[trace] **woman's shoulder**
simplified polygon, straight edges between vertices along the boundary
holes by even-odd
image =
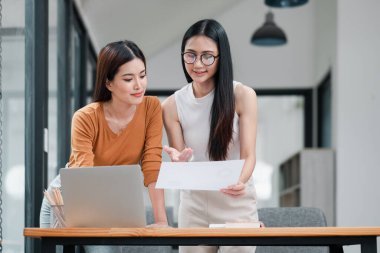
[[[88,104],[81,108],[76,111],[75,114],[80,114],[91,115],[99,113],[99,112],[101,108],[101,103],[99,102],[93,102],[89,104]]]
[[[101,113],[101,109],[102,107],[100,102],[93,102],[79,109],[74,113],[73,118],[79,119],[77,118],[88,119],[94,119],[98,118],[99,113]]]
[[[238,100],[246,98],[249,98],[256,97],[256,93],[253,88],[249,86],[239,82],[234,82],[234,90],[235,98]]]
[[[192,84],[190,83],[189,83],[185,85],[174,93],[175,94],[186,94],[188,93],[188,89],[191,89],[192,88]]]
[[[173,106],[174,104],[175,106],[175,94],[173,94],[171,95],[165,99],[162,103],[162,107],[163,109],[167,109]]]
[[[100,102],[94,102],[96,103],[91,103],[81,108],[74,113],[72,120],[72,125],[75,127],[85,128],[87,130],[85,131],[95,130],[98,126],[101,121],[102,107],[102,103]]]
[[[159,111],[161,111],[161,103],[158,97],[154,96],[144,96],[143,104],[143,108],[145,108],[145,112],[149,114],[150,112],[155,113]]]
[[[144,96],[144,98],[143,102],[146,106],[148,108],[152,107],[156,107],[161,104],[161,103],[158,97],[154,96]]]
[[[175,91],[175,93],[166,98],[162,103],[162,106],[163,110],[172,108],[176,106],[176,98],[179,99],[184,98],[189,92],[188,88],[189,89],[191,89],[191,83],[190,83],[188,84],[187,84],[180,89]]]
[[[240,115],[246,111],[247,109],[256,107],[257,101],[257,97],[255,92],[254,89],[248,86],[241,83],[237,83],[235,88],[234,91],[236,107],[236,112]]]

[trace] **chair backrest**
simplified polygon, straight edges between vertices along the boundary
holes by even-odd
[[[281,207],[277,208],[262,208],[258,209],[259,220],[264,223],[266,227],[312,227],[327,226],[326,218],[322,210],[317,208],[309,207]],[[256,252],[257,253],[299,253],[303,252],[312,253],[329,253],[329,247],[322,247],[288,246],[258,246]]]
[[[278,208],[260,208],[258,211],[259,220],[263,222],[266,227],[314,227],[327,226],[326,219],[323,211],[317,208],[311,207],[282,207]]]

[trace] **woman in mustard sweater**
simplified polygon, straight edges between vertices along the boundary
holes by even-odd
[[[133,164],[140,163],[144,177],[144,184],[148,189],[153,211],[155,222],[154,226],[167,226],[167,219],[165,211],[164,196],[163,190],[155,189],[157,179],[162,159],[162,127],[163,129],[161,106],[160,101],[155,97],[144,96],[147,87],[146,64],[145,58],[141,50],[132,41],[118,41],[106,45],[100,52],[98,57],[96,81],[94,96],[94,102],[76,111],[72,119],[71,142],[71,154],[67,167],[78,167]],[[50,227],[50,207],[45,198],[41,207],[40,227]],[[49,187],[60,187],[60,179],[58,176]],[[101,252],[110,252],[104,248]]]

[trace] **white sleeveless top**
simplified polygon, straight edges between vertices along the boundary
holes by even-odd
[[[175,92],[175,98],[178,116],[182,129],[184,140],[186,147],[193,148],[193,161],[209,161],[208,148],[207,150],[210,130],[211,111],[214,95],[214,90],[205,96],[197,99],[194,95],[192,83],[190,83],[179,90]],[[239,117],[235,111],[233,126],[233,135],[226,160],[236,160],[240,159],[240,150],[239,127]],[[234,81],[234,89],[239,83]]]

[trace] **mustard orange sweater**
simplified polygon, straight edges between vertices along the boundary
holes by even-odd
[[[101,102],[92,103],[78,110],[74,115],[72,120],[71,141],[71,153],[68,167],[104,166],[107,165],[119,165],[136,164],[141,163],[145,186],[157,180],[158,175],[162,159],[162,131],[163,127],[161,105],[158,98],[146,96],[141,104],[138,104],[134,117],[125,129],[120,134],[115,134],[109,127],[104,115],[103,106]]]

